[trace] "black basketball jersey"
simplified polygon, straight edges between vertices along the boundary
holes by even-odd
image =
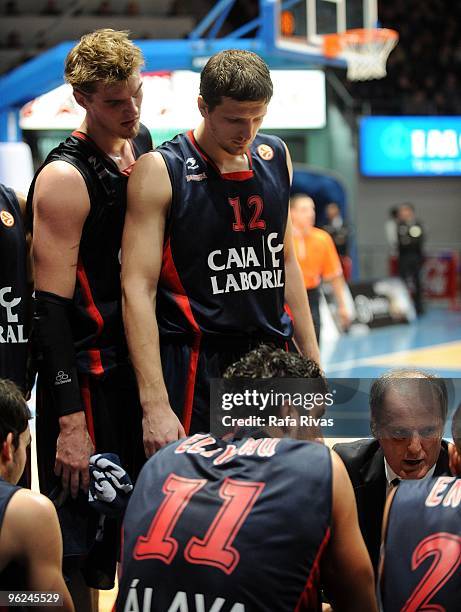
[[[26,237],[19,204],[14,191],[0,184],[0,335],[0,377],[12,380],[25,392],[26,388],[27,348],[29,329],[29,319],[28,315],[29,305],[27,278],[27,250]]]
[[[299,612],[318,609],[317,587],[319,562],[330,535],[332,497],[332,470],[329,450],[322,445],[289,439],[247,438],[226,443],[208,434],[198,434],[171,444],[157,452],[142,469],[125,515],[123,535],[122,573],[116,611],[135,610],[165,612],[169,610],[236,612]]]
[[[196,143],[192,132],[178,136],[158,148],[167,165],[173,192],[164,248],[162,269],[157,292],[157,318],[161,336],[201,335],[214,336],[252,336],[283,341],[291,336],[291,321],[284,309],[284,289],[285,283],[283,243],[288,214],[289,182],[285,149],[281,140],[274,136],[258,135],[247,153],[249,167],[247,171],[222,174]]]
[[[73,298],[73,309],[70,321],[77,355],[77,370],[82,373],[100,376],[127,360],[127,352],[124,336],[121,309],[120,250],[126,207],[126,188],[131,166],[121,173],[113,161],[86,135],[80,132],[75,132],[50,153],[36,174],[28,195],[28,212],[32,212],[32,201],[36,178],[44,166],[54,161],[66,161],[78,169],[85,181],[90,199],[90,212],[85,222],[80,240],[75,292]],[[142,126],[139,135],[131,142],[135,158],[148,151],[153,147],[148,129]]]
[[[381,586],[382,606],[384,612],[415,612],[426,610],[453,612],[461,610],[461,479],[449,477],[427,478],[419,481],[402,481],[397,490],[390,509],[384,552],[384,565]]]
[[[24,589],[24,569],[20,569],[14,561],[0,571],[0,590],[7,590]],[[8,505],[13,495],[21,488],[8,482],[7,482],[0,478],[0,533],[2,528],[4,517]]]

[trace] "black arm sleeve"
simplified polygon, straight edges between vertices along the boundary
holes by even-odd
[[[82,403],[77,375],[76,358],[68,311],[72,303],[70,300],[49,292],[35,291],[34,306],[34,338],[39,364],[38,368],[45,386],[50,391],[54,407],[58,417],[83,410]]]

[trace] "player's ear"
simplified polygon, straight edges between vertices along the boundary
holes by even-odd
[[[87,111],[87,105],[88,101],[87,99],[87,95],[85,94],[81,91],[77,89],[74,89],[73,92],[74,97],[77,103],[78,104]]]
[[[1,447],[1,458],[3,463],[8,463],[12,461],[14,453],[13,433],[9,432]]]
[[[198,108],[200,113],[203,118],[207,118],[209,113],[207,104],[205,102],[202,96],[200,95],[199,95],[197,100]]]

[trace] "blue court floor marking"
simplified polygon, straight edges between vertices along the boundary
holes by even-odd
[[[328,377],[375,377],[392,368],[392,364],[373,364],[373,358],[384,357],[390,357],[417,349],[430,348],[439,345],[442,351],[444,343],[448,346],[454,342],[461,340],[461,313],[439,308],[433,308],[421,318],[411,324],[394,326],[372,330],[366,335],[356,336],[344,334],[335,342],[322,344],[322,364]],[[459,368],[451,366],[447,368],[436,363],[421,369],[428,369],[441,376],[454,377],[461,377],[461,350],[460,353]],[[402,367],[401,361],[395,366]]]

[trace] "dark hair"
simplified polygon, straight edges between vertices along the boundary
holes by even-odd
[[[384,403],[386,392],[391,388],[398,388],[399,384],[399,380],[405,379],[414,381],[421,385],[421,389],[429,391],[436,396],[440,410],[440,417],[445,424],[448,410],[448,393],[447,388],[443,379],[435,376],[423,371],[410,369],[391,370],[374,381],[371,387],[369,400],[371,416],[371,428],[373,435],[376,435],[378,428],[386,419],[382,409]]]
[[[31,414],[26,402],[19,388],[11,380],[0,379],[0,445],[6,440],[8,433],[13,433],[13,443],[16,449],[19,443],[19,435],[26,430]]]
[[[452,434],[454,442],[458,450],[461,452],[461,404],[459,404],[453,416],[452,421]]]
[[[212,110],[221,103],[223,97],[228,97],[237,101],[260,101],[269,102],[273,93],[273,87],[268,66],[258,55],[249,51],[233,49],[221,51],[210,58],[201,72],[200,87],[200,92],[207,106]]]
[[[252,379],[259,378],[263,379],[278,378],[323,378],[323,374],[318,364],[314,361],[298,354],[286,351],[267,344],[262,344],[245,355],[237,362],[229,366],[224,373],[223,377],[226,379],[241,378],[248,378]]]

